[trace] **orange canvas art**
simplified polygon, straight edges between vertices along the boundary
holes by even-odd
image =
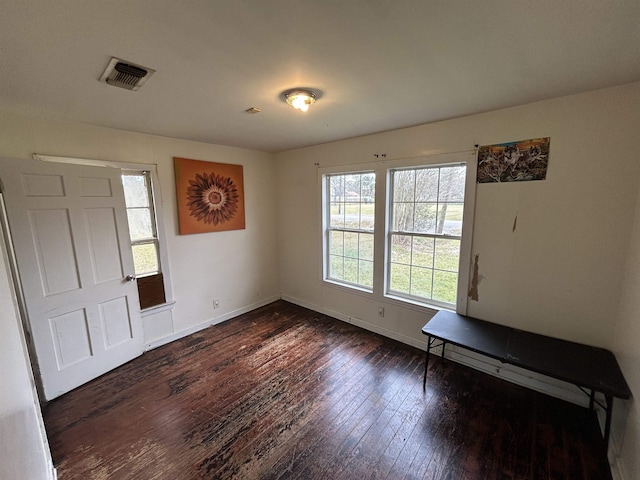
[[[245,229],[245,209],[244,200],[243,169],[242,165],[217,163],[174,157],[174,165],[178,208],[179,230],[180,235],[232,230]]]

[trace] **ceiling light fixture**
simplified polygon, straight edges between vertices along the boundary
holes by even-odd
[[[306,112],[309,108],[309,106],[316,102],[317,94],[310,90],[300,89],[293,89],[283,93],[286,103],[299,110]]]

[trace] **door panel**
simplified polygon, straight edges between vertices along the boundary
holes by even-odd
[[[110,179],[91,177],[80,177],[81,195],[83,197],[111,197],[112,195],[111,183]]]
[[[64,190],[62,176],[56,175],[24,174],[21,176],[23,188],[23,192],[26,196],[33,197],[64,197]]]
[[[38,264],[40,278],[45,296],[55,295],[80,288],[78,273],[76,267],[77,263],[72,238],[71,228],[68,215],[68,210],[32,210],[28,212],[30,222],[32,239],[35,247]]]
[[[104,333],[104,345],[107,350],[118,346],[132,339],[133,335],[132,327],[129,318],[128,310],[129,310],[126,297],[121,297],[99,304],[100,316]]]
[[[118,169],[22,160],[0,159],[0,179],[17,266],[26,305],[27,323],[40,372],[42,391],[48,401],[130,360],[143,352],[142,328],[136,281],[126,281],[126,276],[134,273],[121,177]]]
[[[100,283],[123,278],[124,274],[121,263],[121,255],[118,242],[116,219],[114,210],[111,208],[102,208],[98,209],[88,209],[84,210],[86,222],[88,227],[88,238],[95,283]]]
[[[89,339],[89,333],[85,308],[80,310],[72,311],[49,319],[49,326],[55,349],[57,365],[59,370],[78,363],[91,357],[92,351]]]

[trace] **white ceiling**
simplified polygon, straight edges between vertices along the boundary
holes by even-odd
[[[451,118],[634,81],[640,80],[640,0],[125,0],[0,0],[0,109],[50,119],[87,123],[146,133],[274,152]],[[97,81],[112,55],[157,71],[137,93],[108,86]],[[297,112],[281,100],[283,90],[301,86],[318,90],[322,96],[307,113]],[[263,109],[253,116],[244,112],[249,106]]]

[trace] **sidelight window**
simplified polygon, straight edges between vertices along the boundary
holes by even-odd
[[[151,177],[148,171],[123,170],[122,179],[124,189],[126,206],[135,271],[137,278],[141,309],[143,309],[162,304],[166,302],[159,252],[159,243],[156,218],[154,207]]]

